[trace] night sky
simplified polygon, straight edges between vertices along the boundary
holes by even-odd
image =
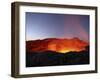
[[[38,13],[26,12],[26,40],[35,40],[39,39],[52,38],[70,38],[77,37],[81,39],[82,40],[88,41],[89,43],[89,15],[77,15],[71,14],[73,15],[69,14],[59,14],[43,13]]]

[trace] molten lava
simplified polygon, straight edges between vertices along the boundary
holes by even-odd
[[[31,52],[36,52],[51,51],[55,51],[61,53],[65,53],[73,51],[74,51],[78,52],[86,49],[84,48],[89,45],[88,43],[77,38],[69,39],[59,39],[53,38],[50,38],[42,40],[28,41],[26,43],[26,51]]]

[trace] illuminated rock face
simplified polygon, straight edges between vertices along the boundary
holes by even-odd
[[[40,40],[28,41],[26,43],[26,51],[29,52],[38,52],[49,51],[47,50],[51,51],[55,51],[60,53],[64,53],[74,51],[78,52],[86,49],[84,48],[89,45],[88,42],[83,41],[77,38],[67,39],[61,39],[53,38],[49,38],[47,39]]]

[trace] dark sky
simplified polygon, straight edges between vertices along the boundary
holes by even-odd
[[[34,40],[38,39],[53,38],[70,38],[77,37],[83,40],[88,41],[89,41],[89,16],[87,15],[76,15],[72,14],[74,15],[68,14],[59,14],[43,13],[36,13],[26,12],[26,40]]]

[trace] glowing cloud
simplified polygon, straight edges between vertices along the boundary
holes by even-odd
[[[78,37],[86,41],[88,41],[88,36],[89,38],[88,34],[85,29],[81,22],[81,20],[79,16],[70,16],[66,17],[66,19],[64,25],[65,23],[64,36],[64,37],[67,36],[70,38],[72,38],[74,35],[74,37]]]

